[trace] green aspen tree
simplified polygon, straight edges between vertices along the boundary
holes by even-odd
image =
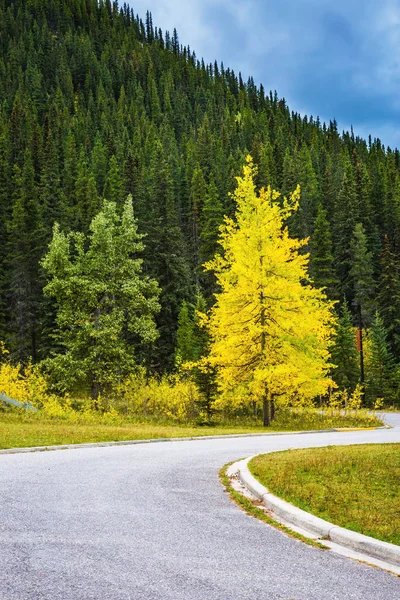
[[[55,223],[49,250],[42,262],[49,280],[44,290],[45,295],[54,299],[57,307],[57,328],[54,334],[55,340],[61,350],[45,362],[56,386],[62,391],[79,388],[90,389],[94,399],[131,372],[135,365],[135,345],[131,339],[137,339],[137,344],[154,342],[157,337],[154,317],[159,310],[158,296],[159,288],[155,280],[145,277],[142,272],[142,260],[136,257],[144,248],[133,213],[131,198],[127,198],[121,216],[115,203],[104,201],[103,208],[91,222],[89,235],[71,232],[65,235]]]

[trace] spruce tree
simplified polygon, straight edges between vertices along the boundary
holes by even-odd
[[[295,161],[296,183],[300,185],[301,193],[299,210],[296,213],[294,218],[296,222],[295,229],[295,235],[301,238],[308,237],[311,232],[317,209],[320,195],[319,190],[318,180],[312,164],[311,155],[307,145],[303,144],[302,148],[298,153]]]
[[[97,188],[98,195],[101,196],[105,187],[106,178],[107,174],[107,154],[106,149],[99,136],[97,134],[95,141],[92,152],[91,159],[91,170],[95,179]]]
[[[196,283],[198,284],[200,261],[200,248],[201,226],[201,215],[206,195],[206,183],[199,163],[194,170],[191,182],[190,195],[190,217],[189,221],[190,225],[190,234],[192,250],[191,252],[193,259],[193,266],[195,273]]]
[[[154,366],[158,369],[173,369],[173,352],[176,342],[177,319],[183,300],[190,298],[190,271],[187,248],[179,223],[171,168],[165,157],[160,142],[155,142],[153,149],[148,188],[148,206],[147,217],[144,223],[144,230],[147,235],[146,240],[145,267],[150,274],[157,279],[162,290],[160,299],[161,307],[157,320],[160,335],[157,344],[157,356]]]
[[[186,362],[191,362],[196,360],[199,358],[198,347],[198,341],[196,335],[193,317],[190,313],[188,303],[183,301],[178,317],[178,323],[176,339],[175,360],[175,364],[178,366]]]
[[[80,155],[79,165],[75,183],[75,199],[76,205],[74,213],[75,213],[75,228],[79,230],[87,231],[90,223],[100,207],[100,201],[98,196],[95,178],[89,170],[83,151],[82,151]]]
[[[382,319],[378,311],[376,311],[372,324],[370,332],[370,348],[368,358],[366,364],[366,395],[367,399],[372,406],[378,397],[382,399],[388,404],[393,403],[396,399],[397,389],[398,385],[397,378],[397,367],[388,340],[388,335]]]
[[[345,295],[348,300],[351,300],[351,285],[349,279],[349,273],[352,266],[352,260],[350,247],[353,235],[355,224],[359,221],[358,214],[358,202],[352,163],[347,159],[345,163],[345,168],[340,189],[334,209],[333,226],[334,255],[337,275],[341,285],[341,293]]]
[[[326,213],[321,204],[319,204],[313,233],[310,242],[311,253],[310,270],[311,276],[315,285],[319,287],[325,288],[326,294],[332,299],[337,297],[337,286],[338,282],[336,278],[333,265],[332,242],[329,222],[327,219]]]
[[[341,316],[339,318],[334,343],[331,349],[331,360],[335,367],[332,373],[333,378],[341,390],[346,390],[351,394],[360,381],[359,355],[356,345],[356,332],[352,322],[352,318],[345,299],[342,306]]]
[[[392,352],[397,356],[400,356],[400,283],[398,262],[391,248],[390,242],[387,236],[384,237],[383,247],[380,258],[380,275],[377,290],[377,304],[379,308],[379,312],[382,318],[388,333],[388,338]]]
[[[103,194],[106,199],[110,201],[115,203],[120,204],[122,199],[122,184],[120,171],[116,157],[112,155],[109,162],[109,166],[107,175],[104,186]]]
[[[366,327],[370,325],[373,316],[375,284],[373,274],[374,270],[372,256],[367,247],[367,240],[363,225],[361,223],[357,223],[354,230],[354,235],[350,247],[352,261],[352,265],[349,274],[349,278],[351,283],[354,301],[361,304],[363,316]]]
[[[216,292],[216,282],[213,274],[204,270],[203,265],[208,261],[212,259],[221,248],[218,242],[219,234],[219,228],[223,222],[224,214],[223,207],[212,175],[208,186],[201,215],[200,247],[199,251],[201,272],[200,279],[207,301],[211,300],[212,294]]]

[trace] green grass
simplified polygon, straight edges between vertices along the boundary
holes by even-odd
[[[77,417],[76,422],[61,418],[47,418],[41,414],[36,415],[13,410],[0,412],[0,449],[19,447],[41,446],[95,442],[177,437],[189,437],[196,436],[283,431],[294,431],[320,429],[335,427],[372,426],[382,424],[378,420],[370,417],[366,420],[360,417],[350,416],[343,416],[329,417],[308,411],[292,413],[281,413],[272,427],[265,428],[254,422],[245,423],[233,422],[229,424],[210,426],[197,426],[193,424],[184,425],[152,422],[136,423],[118,417],[114,422],[90,415],[85,422],[85,417],[81,415]]]
[[[23,421],[14,418],[8,417],[0,416],[0,448],[43,446],[63,444],[76,444],[80,443],[164,438],[230,434],[261,431],[261,428],[229,427],[204,427],[157,424],[136,424],[132,423],[118,424],[95,422],[84,423],[80,422],[76,423],[61,420],[45,420],[29,419]]]
[[[274,494],[311,513],[335,524],[384,541],[400,545],[400,444],[373,444],[342,447],[333,447],[286,451],[258,456],[250,461],[249,467],[253,475]]]

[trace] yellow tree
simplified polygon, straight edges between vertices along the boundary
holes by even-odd
[[[312,286],[307,269],[310,255],[299,252],[308,241],[290,238],[285,222],[290,215],[298,209],[300,192],[298,187],[287,200],[269,187],[257,193],[253,178],[257,174],[249,155],[241,177],[237,177],[237,188],[233,195],[237,207],[235,219],[226,218],[220,229],[220,243],[224,251],[205,265],[205,269],[214,271],[221,291],[216,296],[216,302],[206,320],[211,340],[209,363],[217,369],[218,383],[222,398],[237,397],[244,388],[248,398],[262,404],[264,425],[269,425],[274,415],[274,398],[279,395],[295,396],[305,401],[325,393],[333,382],[327,377],[330,366],[328,349],[334,330],[333,302],[328,301],[323,291]]]

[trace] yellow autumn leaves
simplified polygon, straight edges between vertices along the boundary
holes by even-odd
[[[298,208],[300,193],[299,187],[286,199],[269,187],[257,193],[254,182],[255,169],[251,157],[247,157],[242,176],[237,178],[237,188],[233,195],[237,207],[235,220],[226,218],[220,230],[220,243],[224,252],[205,265],[205,269],[214,271],[221,292],[216,295],[216,302],[206,321],[212,342],[208,362],[217,369],[219,387],[222,393],[218,404],[236,398],[237,403],[243,402],[243,395],[253,402],[271,395],[282,395],[306,402],[319,395],[324,395],[333,383],[327,375],[330,369],[328,349],[334,333],[333,303],[328,301],[323,291],[312,286],[307,270],[309,255],[301,251],[308,241],[291,238],[284,221]]]

